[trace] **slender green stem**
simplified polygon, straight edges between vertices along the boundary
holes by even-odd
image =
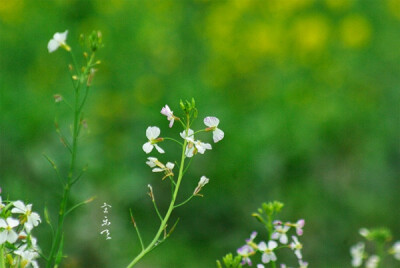
[[[177,140],[172,138],[167,137],[163,137],[163,139],[167,140],[171,140],[177,143],[181,146],[183,146],[183,144]]]
[[[156,246],[159,239],[159,238],[165,229],[168,221],[174,208],[176,199],[183,176],[183,170],[185,158],[185,151],[187,143],[186,139],[183,145],[181,157],[181,162],[180,166],[179,173],[175,189],[168,209],[165,216],[162,221],[158,230],[155,236],[148,246],[137,255],[131,262],[127,267],[127,268],[131,268],[132,267]]]
[[[81,85],[87,77],[88,72],[87,67],[84,73],[80,73],[79,69],[77,67],[76,61],[74,56],[72,52],[70,52],[72,58],[75,66],[76,71],[79,76],[77,85],[74,84],[75,90],[74,117],[72,136],[71,153],[71,160],[66,183],[64,187],[63,197],[62,198],[58,218],[58,223],[56,232],[53,240],[51,249],[46,268],[51,268],[56,265],[57,257],[61,254],[62,250],[62,245],[63,225],[65,220],[65,216],[72,210],[67,210],[67,205],[70,193],[71,187],[78,179],[72,180],[74,175],[76,162],[77,148],[77,144],[79,132],[80,116],[81,112],[87,96],[87,92],[84,99],[81,103],[80,100],[80,87]],[[94,55],[93,53],[89,62],[93,61]],[[86,85],[86,92],[88,90]],[[81,177],[79,175],[77,178]],[[71,208],[74,209],[75,207]]]
[[[4,244],[2,245],[0,245],[0,268],[5,268],[5,263],[4,248]]]
[[[137,226],[132,214],[132,212],[130,209],[130,215],[136,231],[141,245],[142,251],[144,250],[144,244],[142,239],[141,236],[138,226]]]
[[[268,216],[267,228],[268,232],[268,240],[272,239],[271,238],[271,237],[273,230],[272,218],[269,214]],[[271,261],[271,266],[272,268],[276,268],[276,264],[275,261]]]
[[[183,172],[185,174],[192,162],[194,157],[191,157],[188,164],[187,165]]]
[[[157,214],[161,222],[163,221],[163,219],[159,211],[154,198],[153,197],[152,202],[153,204]]]
[[[386,267],[383,264],[383,263],[385,256],[385,246],[384,242],[382,242],[378,241],[377,243],[376,241],[376,246],[378,255],[379,257],[379,261],[376,267],[377,268],[382,267]]]
[[[184,201],[177,205],[176,204],[174,208],[180,207],[181,206],[185,204],[191,200],[194,196],[195,195],[192,195]]]

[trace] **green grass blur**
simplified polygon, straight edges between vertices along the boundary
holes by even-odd
[[[177,211],[172,220],[180,218],[177,228],[167,242],[148,255],[137,267],[215,267],[215,260],[239,247],[253,230],[263,233],[261,226],[250,215],[264,201],[279,200],[286,204],[281,220],[306,219],[303,256],[314,267],[350,267],[349,247],[360,239],[357,232],[360,227],[387,226],[400,240],[399,116],[400,86],[400,1],[314,0],[156,1],[90,0],[46,1],[0,0],[0,88],[1,134],[0,183],[4,196],[29,202],[43,216],[44,205],[48,207],[55,221],[61,193],[59,182],[41,153],[45,153],[56,160],[62,170],[68,165],[68,154],[58,140],[53,123],[56,112],[53,94],[70,95],[72,89],[66,66],[70,60],[66,52],[47,53],[47,43],[55,32],[69,30],[68,43],[78,52],[78,34],[101,30],[105,46],[98,55],[102,62],[96,75],[86,111],[88,129],[81,140],[79,166],[90,165],[87,173],[72,193],[71,204],[96,196],[95,201],[71,214],[66,223],[66,260],[63,267],[125,267],[141,248],[128,215],[131,207],[145,240],[149,241],[159,222],[146,192],[148,182],[153,185],[160,208],[164,210],[170,193],[166,184],[145,165],[146,155],[142,150],[147,126],[158,125],[164,135],[177,136],[178,126],[170,130],[166,119],[158,111],[167,103],[175,112],[179,112],[179,99],[196,98],[200,118],[210,115],[219,117],[226,137],[213,150],[196,158],[184,182],[182,192],[192,192],[201,175],[207,175],[211,182],[202,190],[206,197],[196,199]],[[105,202],[111,205],[111,241],[100,235],[103,213],[100,206]],[[48,252],[50,231],[44,222],[35,232],[43,249]],[[58,111],[65,131],[72,120],[66,107]],[[166,145],[167,153],[175,147]],[[197,127],[203,126],[199,118]]]

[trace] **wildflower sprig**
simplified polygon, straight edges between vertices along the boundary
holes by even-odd
[[[216,131],[220,119],[208,116],[204,120],[205,127],[196,131],[192,130],[193,123],[197,117],[198,113],[194,99],[190,101],[180,101],[180,106],[183,112],[183,116],[177,117],[168,105],[163,106],[160,113],[167,117],[169,129],[173,127],[175,122],[179,122],[183,129],[179,133],[178,138],[166,137],[161,136],[161,129],[155,126],[149,126],[146,131],[147,142],[145,142],[142,148],[146,154],[154,153],[165,154],[162,144],[167,141],[172,141],[180,147],[181,153],[180,161],[171,161],[165,162],[153,156],[148,157],[146,163],[154,172],[162,174],[162,181],[168,177],[172,191],[170,203],[166,212],[161,213],[156,203],[155,191],[151,185],[148,185],[149,191],[148,193],[154,206],[157,215],[160,221],[160,225],[152,240],[147,244],[144,243],[139,230],[138,226],[131,213],[132,221],[138,235],[141,246],[141,252],[129,263],[128,268],[132,267],[140,261],[143,257],[157,246],[164,242],[171,234],[177,225],[177,220],[168,231],[167,229],[172,212],[177,208],[184,205],[194,198],[203,196],[200,192],[209,181],[206,176],[202,176],[191,194],[179,202],[178,194],[185,174],[192,162],[193,158],[199,154],[203,154],[208,150],[212,150],[212,144],[204,142],[197,139],[197,134],[210,131]],[[214,142],[220,141],[223,137],[222,130],[218,130],[218,139],[213,138]],[[194,183],[189,176],[186,182]],[[176,165],[178,171],[173,171]],[[210,126],[209,120],[214,123]],[[186,161],[188,157],[190,160]]]
[[[0,195],[0,268],[11,267],[9,268],[26,267],[39,267],[36,259],[42,254],[37,244],[37,239],[32,234],[33,229],[40,224],[41,219],[38,213],[32,211],[32,204],[25,205],[22,201],[9,201],[7,200],[3,201]]]
[[[67,149],[70,155],[70,164],[67,173],[63,174],[58,168],[55,162],[49,156],[44,155],[53,168],[63,188],[63,193],[58,214],[57,224],[53,226],[46,208],[45,213],[46,222],[50,225],[53,235],[51,248],[48,256],[43,256],[47,262],[46,267],[51,268],[58,266],[63,258],[63,251],[64,237],[63,228],[66,215],[78,207],[89,202],[94,199],[90,199],[68,207],[67,205],[70,195],[72,186],[80,180],[86,169],[86,165],[78,170],[77,163],[78,142],[82,129],[87,125],[83,112],[89,93],[97,67],[101,62],[95,60],[96,51],[103,46],[102,41],[102,34],[98,31],[94,31],[87,37],[81,36],[81,45],[83,45],[83,60],[82,64],[78,63],[73,50],[67,43],[68,30],[62,33],[56,33],[48,44],[48,49],[49,53],[55,52],[58,48],[62,48],[70,54],[72,63],[68,65],[73,88],[74,98],[73,102],[69,102],[66,98],[59,94],[54,95],[54,99],[57,105],[64,104],[72,110],[73,116],[73,122],[71,128],[71,134],[69,137],[63,133],[59,125],[57,116],[55,122],[56,131],[59,136],[62,143]]]
[[[258,233],[254,231],[246,241],[246,244],[237,249],[237,254],[234,258],[230,253],[223,258],[223,263],[226,267],[239,268],[247,265],[251,267],[257,255],[262,255],[258,260],[257,268],[264,268],[268,266],[275,267],[278,261],[277,252],[282,249],[288,249],[292,250],[296,257],[300,268],[306,268],[309,264],[303,260],[302,251],[303,246],[299,241],[297,236],[303,235],[303,229],[305,222],[303,218],[295,222],[283,222],[276,219],[276,215],[283,209],[283,203],[276,201],[267,203],[263,203],[261,207],[252,216],[256,218],[259,222],[263,224],[266,229],[267,233],[265,241],[255,242]],[[293,229],[297,235],[291,235],[291,242],[288,235]],[[217,260],[217,267],[221,268],[223,267],[221,262]],[[280,262],[280,267],[287,267],[284,263]]]
[[[371,268],[386,267],[385,260],[388,256],[393,255],[395,260],[400,261],[400,240],[391,245],[392,235],[389,229],[385,228],[376,228],[372,229],[362,228],[359,230],[359,234],[367,241],[360,242],[354,245],[350,248],[350,252],[352,259],[351,263],[353,267],[361,267],[364,263],[366,268]],[[371,245],[369,252],[367,252],[367,242]]]

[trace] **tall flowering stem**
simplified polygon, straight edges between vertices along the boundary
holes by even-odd
[[[67,30],[60,40],[60,35],[55,34],[53,39],[49,43],[48,48],[50,53],[54,51],[59,47],[64,48],[71,56],[73,62],[73,66],[70,65],[71,76],[74,89],[74,102],[72,107],[73,111],[73,118],[71,143],[67,139],[62,133],[56,120],[56,129],[62,142],[68,149],[71,155],[69,168],[66,176],[60,175],[56,165],[50,158],[46,156],[47,160],[52,164],[63,185],[63,196],[60,205],[58,216],[57,227],[53,238],[50,252],[47,258],[47,268],[56,267],[61,261],[63,257],[63,253],[64,236],[63,229],[66,215],[74,209],[88,202],[85,201],[80,203],[69,208],[67,206],[72,186],[80,179],[83,171],[78,174],[76,166],[76,160],[78,148],[78,140],[84,121],[82,113],[84,108],[95,71],[94,67],[100,63],[95,61],[95,54],[97,49],[101,47],[101,36],[100,32],[94,32],[89,36],[88,41],[90,53],[85,52],[84,56],[86,63],[81,69],[78,65],[72,50],[65,42]],[[64,99],[59,95],[55,95],[56,102],[60,102]],[[69,104],[65,101],[68,106]]]
[[[195,133],[210,131],[205,129],[195,132],[190,128],[194,120],[197,116],[197,111],[194,100],[190,102],[186,101],[186,103],[181,102],[181,107],[185,114],[184,121],[174,115],[167,104],[161,111],[161,114],[165,115],[170,122],[169,127],[173,126],[174,121],[179,121],[183,127],[183,132],[180,133],[181,138],[183,138],[183,143],[171,138],[159,138],[160,130],[156,127],[149,127],[145,133],[149,141],[143,145],[143,149],[146,153],[150,153],[154,148],[160,153],[164,153],[164,150],[156,144],[166,140],[171,140],[177,143],[181,148],[181,158],[179,164],[179,170],[176,182],[172,170],[174,166],[170,161],[165,165],[154,157],[149,157],[148,165],[153,168],[153,172],[164,172],[165,176],[163,178],[169,177],[172,189],[172,197],[164,217],[159,211],[156,204],[153,189],[149,184],[149,195],[151,198],[158,216],[161,222],[157,231],[150,243],[144,246],[141,236],[135,221],[132,216],[133,223],[138,235],[142,248],[141,252],[128,264],[127,268],[131,268],[140,261],[143,257],[157,246],[166,240],[175,228],[177,221],[167,232],[167,225],[174,210],[190,201],[194,196],[203,196],[199,193],[206,183],[210,180],[204,176],[201,178],[197,186],[187,199],[181,202],[177,202],[178,195],[183,178],[189,166],[192,162],[192,159],[197,153],[204,154],[205,150],[211,150],[211,145],[194,139]],[[186,158],[192,158],[188,162],[185,167],[185,162]]]

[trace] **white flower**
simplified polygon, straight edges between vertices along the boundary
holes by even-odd
[[[21,257],[21,266],[24,267],[28,267],[29,263],[30,264],[35,268],[39,267],[37,262],[33,259],[38,258],[39,254],[33,250],[26,250],[27,245],[25,244],[18,249],[13,252]]]
[[[166,116],[167,116],[167,120],[170,121],[169,125],[170,129],[173,125],[174,121],[176,118],[173,114],[173,112],[169,107],[168,105],[164,105],[166,106],[161,109],[161,114],[162,114]]]
[[[20,223],[24,223],[26,229],[29,233],[35,226],[37,226],[41,221],[39,214],[35,212],[32,212],[32,204],[25,205],[22,201],[15,201],[17,202],[13,202],[14,208],[10,211],[13,213],[18,213],[23,214],[23,219]]]
[[[174,168],[174,164],[170,162],[166,162],[168,163],[165,165],[158,160],[157,158],[153,157],[148,157],[149,162],[148,160],[146,163],[148,165],[152,168],[152,172],[165,172],[165,176],[162,179],[162,180],[169,176],[174,176],[172,169]]]
[[[209,117],[204,118],[204,124],[209,127],[205,130],[208,131],[213,131],[213,140],[215,143],[223,139],[224,137],[224,132],[218,128],[219,123],[219,119],[218,118],[209,116]]]
[[[146,137],[147,137],[149,141],[143,145],[143,149],[147,154],[151,152],[153,149],[155,147],[159,153],[165,153],[163,149],[159,147],[156,143],[157,143],[163,140],[162,138],[158,138],[158,137],[160,134],[160,129],[157,127],[148,127],[146,131]]]
[[[253,248],[248,245],[245,245],[237,249],[237,253],[241,256],[242,256],[242,260],[241,264],[243,265],[248,264],[250,267],[252,264],[250,257],[250,256],[255,254],[255,252]]]
[[[377,255],[372,255],[366,262],[366,266],[364,267],[369,268],[374,268],[378,267],[378,266],[380,259]]]
[[[264,263],[268,263],[271,261],[275,261],[278,259],[273,251],[278,245],[275,241],[272,240],[268,242],[268,245],[264,242],[263,241],[259,243],[258,248],[259,250],[263,252],[262,257],[262,262]]]
[[[352,258],[352,266],[355,267],[359,267],[362,265],[362,261],[364,256],[365,244],[361,242],[359,242],[359,243],[351,247],[350,251]]]
[[[199,140],[195,141],[194,138],[194,131],[188,128],[188,132],[184,131],[180,133],[180,136],[188,142],[185,152],[186,157],[191,157],[198,152],[202,154],[207,150],[211,150],[212,148],[211,144],[207,143],[204,143]]]
[[[364,237],[367,238],[367,237],[370,233],[370,231],[366,228],[362,228],[359,230],[359,234]]]
[[[296,228],[296,232],[298,236],[301,236],[303,233],[303,228],[305,224],[305,220],[303,219],[301,219],[297,221],[295,225],[294,223],[294,227]]]
[[[288,242],[288,238],[286,234],[290,228],[289,226],[285,225],[284,226],[280,225],[276,225],[275,227],[275,231],[272,233],[271,238],[271,239],[278,240],[283,244],[287,244]]]
[[[299,268],[307,268],[308,266],[308,262],[305,262],[300,259],[299,262]]]
[[[303,246],[298,240],[296,236],[292,236],[293,241],[290,245],[289,247],[293,250],[294,250],[294,252],[298,259],[302,259],[302,257],[301,250]]]
[[[201,190],[209,181],[209,179],[207,177],[203,176],[202,176],[199,181],[198,184],[198,185],[194,191],[193,195],[198,195],[198,194]]]
[[[51,53],[58,49],[61,46],[65,47],[65,48],[68,52],[70,49],[68,45],[65,42],[67,38],[68,30],[67,30],[63,33],[58,33],[58,32],[54,34],[53,39],[50,40],[48,44],[48,49],[49,53]]]
[[[262,264],[257,264],[257,268],[264,268],[266,267]]]
[[[207,150],[211,150],[212,148],[211,144],[207,143],[204,143],[199,140],[196,140],[194,144],[196,148],[198,153],[205,154],[203,153]]]
[[[400,260],[400,241],[397,241],[393,246],[391,249],[391,254],[394,254],[394,258],[398,260]]]
[[[246,243],[251,244],[249,243],[253,243],[253,242],[256,237],[258,233],[255,231],[254,230],[251,234],[249,239],[246,239]]]
[[[0,228],[4,228],[4,230],[0,232],[0,245],[7,241],[10,243],[14,243],[18,238],[18,236],[16,232],[11,228],[13,228],[19,225],[19,221],[13,218],[7,218],[6,220],[2,219],[0,219]]]

